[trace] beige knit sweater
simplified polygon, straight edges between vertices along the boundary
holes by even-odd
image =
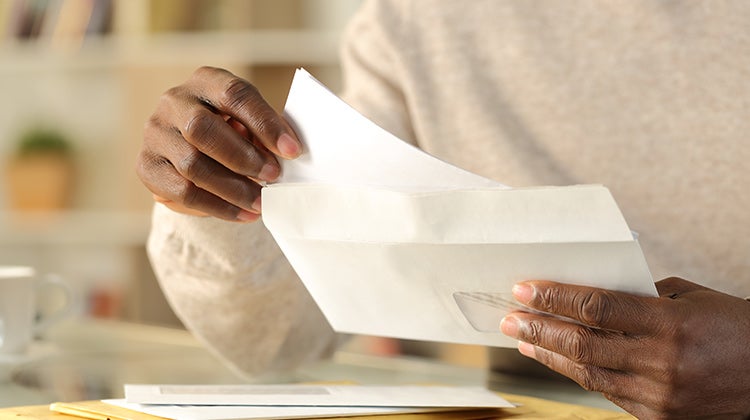
[[[735,295],[750,296],[750,144],[746,138],[750,130],[750,4],[745,1],[661,1],[641,0],[511,1],[379,0],[366,3],[353,21],[344,41],[345,99],[387,129],[451,163],[506,184],[518,186],[602,183],[611,189],[632,229],[636,230],[655,278],[677,275]],[[246,373],[287,367],[322,356],[334,347],[334,335],[261,223],[246,225],[180,215],[157,205],[148,249],[156,272],[170,303],[187,326],[221,356]]]

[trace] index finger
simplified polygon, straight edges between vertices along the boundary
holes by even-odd
[[[521,303],[531,308],[550,313],[570,318],[588,326],[634,334],[649,333],[657,330],[657,326],[655,321],[662,318],[658,298],[641,296],[591,287],[566,284],[547,281],[527,281],[516,284],[513,288],[514,297]]]
[[[193,87],[193,91],[198,95],[198,99],[223,114],[229,115],[236,121],[240,123],[266,148],[276,155],[288,159],[296,158],[302,152],[302,147],[294,132],[289,125],[265,100],[257,89],[250,83],[226,70],[209,67],[202,67],[195,71],[188,83]]]

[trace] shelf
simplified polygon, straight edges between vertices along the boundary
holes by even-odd
[[[145,244],[150,226],[150,212],[67,211],[59,212],[31,212],[27,213],[15,212],[0,212],[0,246],[70,245],[111,246],[141,246]]]
[[[86,38],[83,47],[74,50],[56,49],[42,40],[29,42],[13,42],[0,45],[0,59],[3,63],[0,74],[49,72],[50,68],[66,70],[107,69],[135,67],[199,66],[212,64],[283,65],[330,65],[338,63],[338,48],[339,32],[310,30],[251,30],[235,32],[190,32],[155,34],[144,36],[110,36]]]

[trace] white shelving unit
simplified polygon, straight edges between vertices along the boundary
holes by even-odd
[[[142,246],[147,239],[150,223],[150,214],[145,212],[74,210],[55,212],[0,212],[0,247],[38,246],[42,245],[66,247],[75,246]]]
[[[223,63],[250,66],[277,65],[296,65],[303,63],[310,65],[332,66],[338,64],[338,51],[339,33],[326,30],[252,30],[225,32],[168,33],[132,36],[108,36],[88,38],[80,50],[71,51],[61,50],[34,42],[13,42],[0,48],[0,74],[16,74],[22,72],[30,75],[47,72],[53,69],[72,71],[99,69],[104,70],[115,70],[133,67],[162,67],[199,66],[209,63]]]
[[[0,186],[0,264],[28,264],[36,266],[42,272],[56,272],[78,283],[82,291],[105,282],[129,287],[127,317],[137,321],[170,323],[174,320],[158,290],[149,267],[144,248],[150,224],[151,197],[135,175],[135,161],[140,148],[143,124],[154,109],[160,93],[186,80],[195,68],[204,65],[224,67],[254,82],[274,106],[282,104],[294,67],[301,65],[317,68],[320,79],[336,88],[338,81],[338,43],[344,23],[359,4],[359,0],[219,0],[201,4],[216,4],[226,16],[237,8],[254,13],[257,26],[230,25],[226,30],[151,32],[149,27],[154,9],[165,5],[147,0],[116,0],[114,29],[111,35],[86,37],[78,47],[50,43],[48,39],[0,42],[0,89],[7,100],[0,114],[0,169],[12,151],[14,140],[22,128],[35,119],[54,123],[73,139],[77,170],[76,189],[70,209],[45,214],[21,214],[10,210],[2,182]],[[296,15],[294,19],[274,16],[279,11]],[[273,27],[274,21],[297,22]],[[157,0],[165,3],[176,0]]]

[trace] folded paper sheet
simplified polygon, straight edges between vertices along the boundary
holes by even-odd
[[[448,409],[463,408],[493,408],[513,406],[494,392],[478,387],[401,385],[403,386],[385,385],[376,386],[356,385],[290,384],[194,385],[171,385],[125,384],[126,401],[130,403],[153,404],[201,405],[271,406],[358,407],[378,407],[393,408],[398,407]]]
[[[276,406],[196,405],[169,405],[128,403],[123,398],[115,400],[104,400],[102,403],[143,415],[123,418],[129,420],[241,420],[261,419],[265,420],[278,419],[332,419],[336,418],[382,420],[463,420],[499,418],[503,415],[503,409],[462,409],[442,410],[402,407],[359,407],[337,406]],[[115,417],[90,417],[97,419],[119,420]],[[583,410],[594,410],[587,407],[578,407]],[[601,417],[608,419],[612,417]]]
[[[483,418],[496,417],[497,413],[485,409],[509,408],[514,406],[497,394],[480,387],[418,386],[382,386],[295,384],[260,385],[148,385],[126,384],[125,389],[126,400],[107,400],[106,403],[167,418],[202,420],[218,419],[293,418],[337,417],[431,413],[436,418],[449,420],[460,418]],[[451,416],[461,410],[462,415]]]
[[[525,279],[545,279],[655,296],[656,291],[643,254],[607,188],[597,185],[512,189],[446,163],[394,137],[352,109],[303,70],[297,70],[284,111],[305,146],[304,154],[297,160],[283,162],[283,179],[263,189],[263,221],[334,329],[341,332],[424,340],[515,347],[516,343],[498,332],[499,320],[515,305],[511,295],[512,284]]]

